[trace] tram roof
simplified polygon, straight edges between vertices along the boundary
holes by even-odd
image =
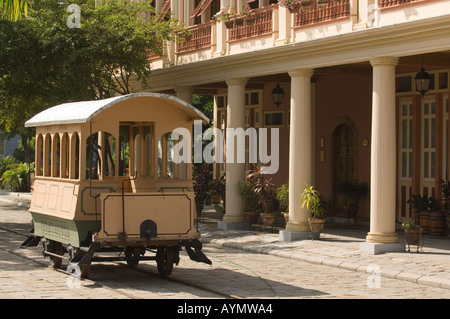
[[[209,123],[209,119],[201,112],[190,104],[176,97],[166,94],[142,92],[140,93],[134,93],[101,100],[97,100],[66,103],[54,106],[39,113],[34,116],[25,123],[25,127],[33,127],[51,125],[66,124],[87,123],[94,117],[101,112],[120,102],[137,97],[149,97],[167,99],[178,103],[181,108],[196,119],[200,119]]]

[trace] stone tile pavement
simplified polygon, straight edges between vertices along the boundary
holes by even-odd
[[[358,272],[376,273],[384,277],[417,283],[439,288],[450,289],[450,236],[436,237],[423,235],[423,246],[417,254],[415,247],[411,247],[411,252],[399,252],[374,255],[364,254],[359,251],[359,244],[364,241],[369,228],[363,226],[326,224],[324,232],[319,240],[303,240],[291,242],[280,241],[278,233],[253,230],[216,230],[217,219],[205,217],[199,225],[202,236],[202,242],[220,246],[281,257],[292,260],[304,261],[309,263],[330,266]],[[29,194],[0,194],[0,201],[27,207],[30,199]],[[404,242],[403,232],[399,229],[398,233],[400,242]]]
[[[214,220],[209,220],[209,223],[201,223],[202,242],[252,252],[268,254],[293,260],[305,261],[310,263],[336,267],[353,271],[371,273],[377,272],[383,277],[413,282],[434,287],[450,289],[450,236],[436,237],[423,235],[423,246],[416,253],[416,246],[411,248],[411,252],[395,252],[376,255],[367,254],[359,252],[359,243],[364,242],[369,227],[349,225],[326,224],[324,232],[319,240],[310,239],[290,242],[280,241],[278,233],[255,231],[226,230],[228,231],[217,230]],[[399,230],[399,242],[405,242],[403,231]]]

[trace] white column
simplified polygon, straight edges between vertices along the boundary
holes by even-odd
[[[192,103],[192,96],[193,88],[191,87],[185,86],[187,87],[176,87],[175,90],[177,97],[186,102],[190,104]]]
[[[278,31],[278,37],[275,41],[275,45],[283,45],[287,44],[291,42],[291,17],[292,15],[286,7],[279,6],[279,8],[273,12],[278,12],[278,16],[277,19],[279,23],[276,27],[279,28]]]
[[[224,216],[223,221],[218,224],[218,229],[241,229],[246,228],[249,226],[245,221],[245,217],[243,213],[243,206],[242,201],[237,192],[237,184],[241,181],[245,180],[245,163],[237,163],[236,159],[238,150],[235,147],[234,152],[234,159],[226,157],[226,197],[225,201],[226,205],[226,212]],[[232,128],[245,128],[245,89],[248,79],[236,78],[227,80],[228,90],[227,121],[227,129]],[[228,144],[228,136],[226,141]]]
[[[285,231],[280,232],[280,240],[288,241],[306,238],[309,230],[308,218],[311,216],[309,211],[301,207],[300,195],[306,187],[306,184],[311,186],[312,176],[312,128],[311,83],[312,69],[299,69],[289,72],[291,79],[290,132],[289,159],[289,222],[287,223]]]
[[[396,153],[397,149],[396,140],[396,114],[395,91],[395,68],[398,62],[398,58],[392,57],[381,57],[370,60],[373,67],[372,123],[371,160],[370,215],[370,231],[366,238],[366,242],[360,245],[361,251],[375,254],[390,251],[404,250],[403,244],[398,243],[398,237],[395,231],[396,203]]]

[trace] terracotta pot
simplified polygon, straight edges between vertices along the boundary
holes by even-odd
[[[244,212],[244,214],[246,217],[247,222],[252,225],[253,224],[257,224],[259,215],[261,213],[257,212]]]
[[[263,220],[263,224],[268,227],[271,227],[273,224],[276,218],[277,214],[276,212],[269,212],[267,213],[261,213],[261,216]]]
[[[319,239],[320,237],[320,233],[322,232],[324,228],[325,220],[324,218],[308,218],[308,220],[312,234],[313,234],[313,239]]]
[[[417,247],[417,253],[419,250],[420,240],[422,233],[423,229],[421,228],[415,228],[411,229],[404,229],[405,233],[405,236],[408,247],[407,251],[409,252],[410,250],[410,246],[412,245],[416,245]]]
[[[230,20],[232,21],[228,20],[230,21],[225,21],[225,25],[227,29],[229,29],[233,28],[234,21]]]

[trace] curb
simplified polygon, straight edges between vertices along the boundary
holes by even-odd
[[[370,266],[339,261],[328,258],[309,256],[303,256],[293,255],[282,251],[260,247],[253,247],[243,244],[231,243],[218,239],[210,239],[203,237],[201,242],[216,246],[237,249],[256,253],[272,255],[278,257],[306,262],[313,264],[335,267],[351,271],[355,271],[369,274],[373,274],[375,273],[374,269]],[[450,280],[442,279],[433,276],[429,276],[394,270],[386,268],[382,268],[378,270],[381,277],[406,281],[437,288],[450,289]]]

